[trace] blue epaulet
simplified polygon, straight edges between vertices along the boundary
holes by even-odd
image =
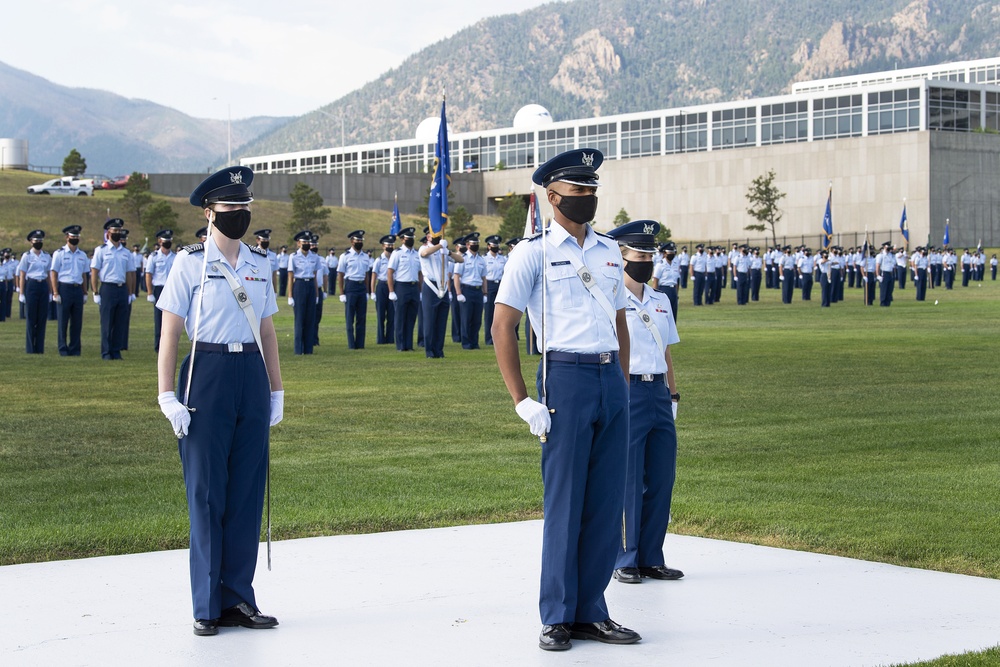
[[[190,254],[203,251],[204,249],[204,243],[198,243],[196,244],[192,244],[182,247],[181,250],[189,253]]]
[[[533,235],[521,240],[527,240],[525,241],[531,242],[539,239],[542,238],[542,232],[538,232]]]
[[[249,248],[251,252],[266,257],[268,256],[268,252],[264,249],[257,246],[251,246],[244,242],[244,244]]]
[[[617,244],[617,240],[613,238],[606,234],[599,232],[595,229],[594,231],[596,235],[613,241]]]

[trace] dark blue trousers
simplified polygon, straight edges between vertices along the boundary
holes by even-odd
[[[49,286],[46,280],[25,279],[25,299],[26,337],[26,354],[44,354],[44,347],[45,334],[49,305]]]
[[[12,319],[12,305],[15,300],[14,295],[14,280],[12,279],[7,281],[6,289],[5,312],[5,319]]]
[[[542,624],[600,622],[610,617],[603,593],[611,578],[617,556],[623,542],[622,525],[629,426],[628,393],[618,361],[607,364],[581,364],[549,361],[546,403],[555,410],[547,440],[542,446],[541,463],[544,517],[539,608]],[[540,364],[537,376],[537,387],[541,395],[542,373]]]
[[[457,343],[461,343],[461,315],[460,304],[456,299],[457,294],[452,281],[449,281],[449,292],[451,296],[450,306],[451,318],[451,337],[453,342]]]
[[[705,305],[712,305],[716,299],[716,283],[717,275],[714,270],[705,271],[704,288],[704,301]]]
[[[664,294],[665,294],[671,306],[673,320],[676,325],[678,313],[678,289],[676,285],[672,286],[668,285],[662,285],[656,290]]]
[[[704,272],[694,272],[693,279],[693,306],[701,306],[703,303],[703,296],[705,289],[705,284],[706,280]]]
[[[750,286],[750,278],[748,272],[738,272],[733,284],[737,292],[737,301],[738,305],[745,305],[749,302]]]
[[[915,281],[916,301],[924,301],[926,297],[927,285],[927,269],[922,268],[917,270],[917,273]]]
[[[785,304],[791,304],[796,273],[793,269],[781,269],[784,280],[779,280],[782,292],[782,302]]]
[[[891,305],[893,293],[895,273],[894,271],[883,271],[880,289],[880,306],[884,307],[888,307]]]
[[[836,268],[831,268],[830,276],[831,290],[831,303],[835,303],[843,299],[838,287],[842,282],[841,270]]]
[[[424,283],[421,287],[422,320],[424,331],[424,343],[425,353],[428,358],[440,358],[444,356],[443,348],[446,331],[448,314],[450,305],[447,292],[443,298],[438,296],[437,292]]]
[[[906,267],[901,267],[897,265],[895,269],[895,275],[897,279],[899,289],[905,289],[906,283],[906,279],[908,268]]]
[[[811,301],[811,294],[813,286],[813,277],[811,273],[803,273],[801,277],[801,285],[802,301]]]
[[[102,359],[109,360],[121,359],[121,351],[125,346],[128,309],[129,305],[128,300],[129,292],[125,283],[120,286],[108,283],[102,283],[100,287],[101,343]]]
[[[62,304],[58,304],[58,331],[57,335],[59,352],[61,356],[81,356],[81,335],[83,311],[83,293],[81,285],[77,285],[69,283],[59,283],[59,292]]]
[[[482,325],[483,306],[482,291],[480,286],[463,284],[462,293],[466,297],[466,301],[460,304],[461,324],[460,328],[461,334],[461,342],[463,349],[480,349],[479,336]]]
[[[154,319],[154,350],[158,352],[162,325],[162,311],[155,306],[155,301],[153,305]],[[157,286],[153,285],[153,296],[157,301],[163,289],[163,286]]]
[[[715,274],[714,293],[713,302],[720,302],[725,282],[727,273],[725,267],[720,267],[716,269]]]
[[[321,287],[318,300],[316,300],[315,315],[313,320],[312,335],[312,341],[314,346],[320,345],[318,333],[323,314],[323,307],[324,299],[322,285],[319,286]]]
[[[253,581],[258,551],[269,446],[270,385],[260,352],[231,354],[198,350],[195,355],[190,401],[185,398],[189,358],[182,363],[177,392],[179,400],[193,409],[188,435],[179,440],[179,450],[184,476],[190,523],[190,574],[194,619],[217,619],[223,610],[243,602],[256,606]]]
[[[316,311],[316,301],[317,293],[315,279],[294,279],[292,287],[292,295],[294,302],[294,354],[313,354]]]
[[[395,340],[395,306],[389,299],[388,281],[378,281],[376,287],[376,298],[375,303],[376,309],[377,331],[377,344],[394,344]]]
[[[287,293],[288,276],[288,272],[287,268],[278,268],[279,280],[279,296],[285,297]]]
[[[9,298],[7,287],[8,280],[0,280],[0,322],[6,321],[7,315],[7,302]]]
[[[413,350],[413,336],[414,328],[420,308],[420,289],[417,283],[405,283],[397,281],[394,284],[397,299],[394,305],[394,338],[397,350],[404,351]]]
[[[495,302],[499,287],[499,281],[487,281],[487,295],[488,299],[484,309],[484,339],[486,345],[493,345],[492,333],[491,331],[495,309]]]
[[[677,441],[669,391],[664,382],[642,382],[631,379],[629,398],[629,429],[624,511],[625,538],[624,548],[619,550],[615,568],[631,568],[664,565],[663,545],[669,522],[672,494],[676,473]]]
[[[368,297],[364,282],[344,279],[344,294],[347,300],[345,306],[347,337],[348,349],[363,349],[365,345],[367,305]]]
[[[831,304],[831,284],[829,279],[825,273],[821,273],[820,285],[821,297],[821,307],[829,307]]]
[[[759,301],[760,289],[762,280],[761,269],[751,269],[750,276],[751,274],[750,301]]]
[[[874,305],[875,295],[876,294],[875,287],[877,281],[874,274],[872,272],[867,276],[868,280],[864,283],[867,302],[866,305],[870,306]]]
[[[525,321],[525,329],[526,333],[525,346],[526,354],[531,355],[536,355],[540,354],[539,346],[541,342],[540,332],[535,330],[531,323],[530,318],[526,312],[524,317]]]
[[[687,289],[689,266],[691,265],[680,265],[680,289]]]

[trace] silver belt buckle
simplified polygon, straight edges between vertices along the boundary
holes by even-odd
[[[228,351],[231,353],[243,353],[243,342],[237,342],[235,343],[228,343]]]
[[[653,378],[652,374],[642,374],[641,377],[641,381],[644,382],[652,382]]]
[[[612,359],[612,354],[609,352],[603,352],[599,354],[599,364],[607,364],[611,363]]]

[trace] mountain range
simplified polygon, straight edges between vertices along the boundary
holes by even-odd
[[[979,0],[827,0],[818,3],[789,0],[575,0],[550,3],[524,12],[485,19],[423,49],[367,85],[311,113],[295,118],[258,117],[232,122],[233,156],[248,156],[340,145],[342,117],[348,144],[412,138],[420,121],[439,112],[442,96],[447,94],[450,129],[460,132],[510,126],[518,109],[529,102],[543,105],[556,121],[779,94],[798,81],[1000,55],[1000,6]],[[78,148],[93,168],[112,172],[147,171],[202,171],[223,161],[226,153],[226,121],[193,118],[170,108],[101,91],[60,86],[0,63],[0,136],[29,139],[32,164],[60,165],[70,148]]]

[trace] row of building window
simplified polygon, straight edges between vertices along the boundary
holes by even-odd
[[[451,142],[452,171],[489,171],[502,164],[507,168],[532,168],[558,154],[578,146],[599,148],[607,158],[626,158],[708,150],[711,131],[711,147],[715,150],[776,144],[911,131],[920,129],[921,89],[914,87],[887,91],[848,94],[811,100],[797,100],[711,111],[696,112],[621,121],[463,139]],[[346,154],[331,154],[259,162],[251,166],[273,172],[329,172],[386,173],[429,173],[434,166],[434,143],[370,149]],[[969,131],[982,127],[1000,131],[1000,93],[929,86],[927,98],[927,129]],[[980,74],[996,82],[999,66]],[[867,111],[867,129],[862,125]]]

